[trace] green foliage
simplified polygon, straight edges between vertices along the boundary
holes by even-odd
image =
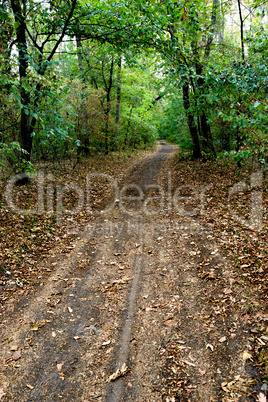
[[[239,161],[253,155],[262,160],[267,159],[267,67],[268,37],[265,22],[266,5],[259,2],[249,3],[251,21],[244,33],[246,60],[241,61],[240,32],[234,32],[226,23],[229,17],[228,3],[218,6],[217,2],[205,3],[200,0],[196,2],[152,1],[76,1],[66,2],[61,0],[46,3],[25,1],[23,13],[18,19],[7,1],[1,5],[0,56],[0,123],[1,141],[5,143],[17,141],[23,144],[23,135],[20,131],[20,119],[28,120],[31,130],[30,137],[33,141],[33,158],[57,159],[95,152],[104,152],[129,147],[133,148],[152,144],[158,136],[177,143],[186,151],[195,151],[197,144],[201,150],[197,157],[214,158],[216,153],[230,152]],[[27,30],[27,43],[17,43],[17,50],[21,51],[19,61],[13,49],[20,21],[25,19]],[[24,77],[18,75],[22,60],[26,65]]]
[[[167,141],[175,143],[179,145],[181,150],[187,152],[192,151],[193,147],[192,143],[191,138],[188,131],[181,97],[177,89],[177,93],[169,96],[166,101],[164,107],[164,111],[160,118],[159,125],[159,134],[160,138],[166,139]]]
[[[32,172],[34,171],[33,166],[31,163],[20,159],[19,156],[22,153],[26,154],[26,151],[22,149],[19,143],[17,142],[13,142],[8,144],[6,143],[0,143],[0,167],[4,169],[5,170],[11,167],[14,173],[15,172],[22,171],[28,173]]]

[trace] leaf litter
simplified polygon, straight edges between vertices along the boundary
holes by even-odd
[[[257,235],[258,241],[254,243],[254,247],[247,241],[248,231],[230,220],[229,217],[225,217],[226,211],[217,205],[220,198],[215,190],[211,190],[212,194],[212,211],[201,218],[216,231],[218,240],[222,248],[210,250],[210,256],[214,258],[227,247],[228,258],[233,262],[233,267],[237,269],[237,273],[232,276],[231,290],[226,286],[217,293],[217,288],[211,302],[219,320],[225,323],[229,313],[237,307],[242,309],[242,318],[246,326],[251,326],[255,323],[262,328],[261,333],[253,334],[254,342],[251,349],[240,357],[245,361],[251,360],[248,355],[252,356],[253,348],[259,353],[267,346],[265,337],[266,325],[263,319],[266,315],[265,309],[261,307],[263,302],[267,299],[265,291],[266,284],[264,280],[267,269],[267,257],[261,253],[267,239],[263,234]],[[184,388],[189,396],[195,389],[196,385],[190,383],[187,368],[194,369],[197,364],[179,356],[182,351],[181,347],[173,348],[172,343],[165,348],[164,357],[169,349],[171,357],[177,349],[177,361],[166,372],[166,378],[162,379],[163,391],[168,392],[168,386],[172,389]],[[223,381],[222,391],[227,394],[246,393],[248,388],[254,386],[253,381],[236,376],[230,381]],[[214,268],[209,268],[210,260],[202,259],[202,255],[193,253],[192,258],[199,258],[199,273],[205,275],[199,279],[218,279]],[[130,281],[131,276],[127,282],[121,279],[112,280],[103,287],[104,291],[118,291],[122,285]],[[224,338],[219,332],[218,337],[209,339],[210,343],[206,343],[206,350],[211,354],[217,350],[217,340]],[[208,333],[213,333],[213,326],[216,327],[213,314],[205,320],[204,329],[208,329]],[[206,166],[202,174],[207,174],[206,180],[218,180],[216,169],[211,173]],[[228,324],[228,328],[231,337],[236,335],[236,326]],[[30,287],[27,283],[24,289],[20,289],[26,297]],[[124,376],[125,371],[121,368],[112,374]],[[207,371],[201,369],[200,376],[206,376]],[[258,287],[259,295],[254,292],[254,286]],[[175,396],[166,396],[167,400],[173,400]],[[148,312],[157,311],[153,305]],[[152,255],[152,250],[149,246],[147,254]],[[259,317],[255,318],[254,311],[260,313]],[[169,380],[169,372],[173,372],[173,377]],[[236,261],[237,255],[244,258]],[[248,286],[253,294],[248,295]],[[180,165],[182,176],[184,166]],[[261,392],[258,396],[267,398]],[[38,271],[38,267],[33,269],[34,273]],[[196,176],[195,165],[192,169]],[[13,288],[13,294],[19,289]],[[195,316],[193,320],[203,318]],[[227,336],[226,339],[220,343],[226,344]],[[264,342],[264,344],[259,343],[258,339]],[[260,266],[256,271],[255,266]],[[189,180],[189,168],[187,172]],[[238,261],[247,262],[242,264]],[[236,293],[238,288],[240,293]]]

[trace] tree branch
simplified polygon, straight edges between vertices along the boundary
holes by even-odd
[[[49,56],[47,59],[47,62],[50,62],[54,55],[62,40],[65,34],[68,27],[70,21],[73,15],[77,2],[77,0],[72,0],[72,6],[69,14],[66,20],[61,34]]]

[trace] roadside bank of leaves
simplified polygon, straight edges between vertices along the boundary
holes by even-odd
[[[173,192],[180,188],[179,195],[184,196],[182,209],[197,219],[204,225],[212,228],[222,252],[232,263],[236,276],[231,286],[241,285],[243,289],[238,305],[239,312],[249,319],[253,328],[252,341],[255,346],[256,359],[259,366],[259,371],[263,382],[268,384],[268,357],[267,353],[268,347],[268,238],[267,225],[268,217],[267,213],[268,201],[268,175],[261,171],[258,165],[248,164],[240,168],[231,160],[218,160],[214,162],[184,161],[175,156],[171,164],[171,169],[173,173]],[[249,223],[251,216],[260,224],[258,228],[249,227]],[[257,172],[258,176],[258,183],[254,185],[254,176]]]

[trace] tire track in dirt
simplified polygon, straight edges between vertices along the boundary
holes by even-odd
[[[115,371],[120,370],[124,364],[127,366],[129,365],[129,345],[130,345],[133,328],[133,323],[136,310],[136,302],[139,290],[140,280],[143,263],[142,257],[140,254],[136,259],[135,264],[135,268],[134,275],[130,292],[128,299],[129,304],[126,318],[121,334],[119,345],[119,349],[117,353],[117,359],[116,364]],[[124,394],[124,382],[120,379],[111,385],[106,398],[107,402],[112,402],[116,400],[120,400]]]

